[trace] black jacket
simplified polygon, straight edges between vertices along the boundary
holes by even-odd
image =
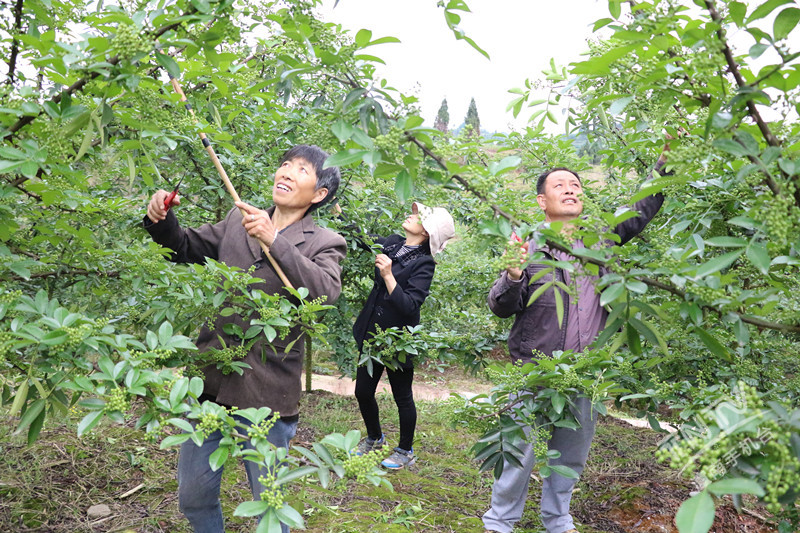
[[[375,243],[383,245],[383,253],[392,259],[392,273],[398,283],[390,295],[377,268],[375,268],[375,282],[366,302],[353,327],[353,333],[360,352],[367,336],[376,331],[376,325],[383,329],[394,327],[417,326],[420,320],[420,307],[428,295],[435,268],[435,264],[427,241],[417,249],[399,258],[395,256],[405,242],[405,238],[397,234],[384,238],[379,238]]]

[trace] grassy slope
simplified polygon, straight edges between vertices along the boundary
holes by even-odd
[[[7,416],[0,425],[0,531],[94,531],[179,532],[190,530],[176,507],[176,450],[163,451],[145,440],[143,434],[126,427],[106,426],[81,440],[75,436],[75,421],[45,431],[34,447],[25,447],[23,437],[12,435]],[[476,436],[450,427],[447,413],[435,402],[418,402],[419,418],[416,445],[419,463],[407,471],[388,473],[395,490],[351,484],[348,488],[324,491],[315,486],[295,489],[295,500],[306,500],[307,530],[314,533],[343,533],[420,531],[482,533],[480,517],[487,507],[491,488],[491,475],[479,473],[468,451]],[[574,513],[585,533],[635,531],[669,532],[676,507],[687,495],[689,487],[651,459],[659,435],[610,419],[601,420],[588,466],[573,500]],[[355,399],[316,391],[303,397],[301,427],[296,440],[301,443],[321,438],[324,434],[363,428]],[[241,465],[227,467],[223,480],[223,503],[229,531],[252,531],[253,521],[231,517],[236,504],[250,498]],[[527,510],[516,531],[524,533],[540,531],[537,515],[538,483],[533,480]],[[723,509],[718,515],[721,526],[716,531],[764,531],[753,518],[747,522]],[[397,415],[390,395],[378,395],[385,429],[391,445],[397,439]],[[111,516],[92,520],[85,516],[89,506],[103,503],[111,508]],[[144,484],[131,495],[121,497],[127,492]]]

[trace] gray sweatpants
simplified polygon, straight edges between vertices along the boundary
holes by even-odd
[[[493,484],[490,509],[482,516],[486,529],[504,533],[511,533],[514,524],[520,520],[522,516],[535,457],[530,443],[520,447],[524,453],[521,469],[504,462],[503,474]],[[574,399],[576,416],[582,427],[578,429],[555,428],[548,444],[549,448],[561,451],[561,456],[557,459],[551,460],[549,464],[569,466],[579,474],[583,471],[594,434],[598,413],[591,413],[591,401],[587,398]],[[569,511],[572,492],[577,480],[566,478],[554,472],[542,482],[541,517],[547,533],[562,533],[575,527]],[[526,434],[531,430],[527,427]]]

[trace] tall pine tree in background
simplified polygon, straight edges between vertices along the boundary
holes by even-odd
[[[438,111],[434,124],[434,128],[442,132],[447,132],[450,118],[449,115],[448,106],[446,98],[444,98]]]
[[[472,98],[465,119],[465,125],[471,128],[470,136],[480,136],[481,129],[480,128],[480,120],[478,114],[477,107],[474,98]]]

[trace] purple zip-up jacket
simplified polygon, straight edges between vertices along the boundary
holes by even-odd
[[[489,307],[495,315],[504,318],[516,315],[508,339],[509,352],[513,361],[528,362],[536,358],[533,349],[550,357],[554,351],[569,349],[581,351],[595,339],[605,326],[607,311],[599,303],[599,295],[595,293],[594,284],[600,277],[581,273],[584,281],[578,284],[579,295],[578,304],[571,302],[568,294],[559,288],[549,288],[527,307],[530,296],[541,286],[552,281],[555,274],[557,280],[569,285],[565,272],[560,267],[531,283],[531,279],[540,271],[549,267],[541,264],[531,263],[525,269],[519,281],[509,279],[507,271],[503,271],[491,288],[488,298]],[[664,201],[663,195],[659,193],[636,202],[632,208],[640,214],[623,222],[614,228],[614,232],[621,237],[620,244],[624,244],[639,234],[658,212]],[[548,248],[537,249],[534,243],[529,241],[529,254],[540,252],[548,259],[562,260],[570,258],[565,254],[555,253]],[[554,290],[560,290],[564,307],[564,327],[560,327],[557,316]],[[577,327],[578,321],[569,314],[579,312],[581,326]],[[657,164],[655,170],[659,171],[664,164]],[[600,274],[605,274],[602,268]]]

